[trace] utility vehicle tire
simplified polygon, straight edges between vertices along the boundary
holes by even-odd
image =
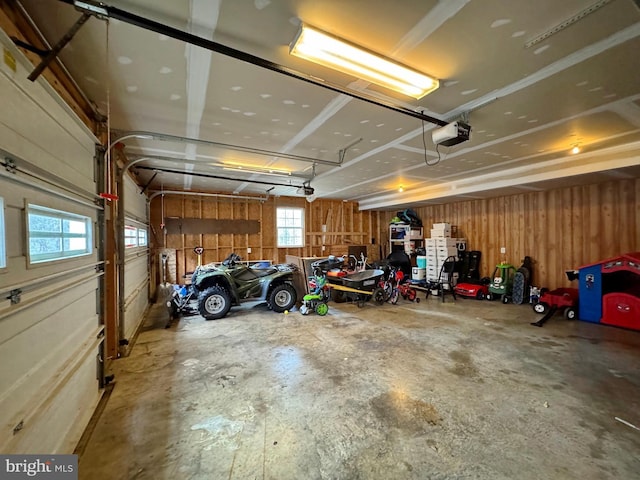
[[[479,300],[484,300],[485,296],[484,292],[482,290],[478,290],[478,292],[476,294],[475,298]]]
[[[535,304],[534,304],[532,308],[536,313],[541,314],[546,314],[549,310],[550,308],[548,304],[544,302],[539,302]]]
[[[566,307],[564,311],[564,318],[568,320],[572,320],[576,319],[577,315],[577,311],[576,311],[575,307]]]
[[[297,301],[297,297],[295,289],[289,284],[284,283],[276,286],[270,292],[268,300],[268,305],[270,309],[277,313],[282,313],[291,310]]]
[[[339,290],[335,289],[331,289],[331,300],[336,303],[345,303],[347,299],[346,296],[346,292]]]
[[[216,285],[208,288],[199,294],[198,299],[198,312],[207,320],[213,320],[225,317],[228,313],[232,305],[231,299],[229,294],[225,288]]]
[[[503,295],[501,298],[502,303],[504,304],[508,304],[510,300],[510,297],[506,295]]]

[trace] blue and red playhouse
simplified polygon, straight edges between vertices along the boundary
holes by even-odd
[[[585,321],[610,325],[636,330],[640,330],[640,252],[633,252],[585,266],[579,268],[579,303],[578,319]]]

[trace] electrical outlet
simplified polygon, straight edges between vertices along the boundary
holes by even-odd
[[[324,253],[325,249],[325,247],[323,244],[322,246],[322,250]]]
[[[250,254],[252,253],[252,248],[250,247],[247,248],[247,253]]]
[[[501,247],[500,249],[500,253],[502,254],[506,254],[506,247]]]

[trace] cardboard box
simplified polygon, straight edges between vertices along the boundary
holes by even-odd
[[[412,239],[422,239],[423,237],[423,235],[422,228],[411,228],[410,232],[409,233],[409,238]]]
[[[448,256],[453,256],[457,258],[458,251],[456,247],[454,246],[452,247],[439,247],[437,251],[437,256],[438,260],[445,260]]]
[[[316,261],[328,257],[301,257],[290,255],[286,255],[285,262],[293,264],[297,266],[299,270],[294,273],[294,286],[299,298],[310,292],[309,291],[308,278],[313,275],[313,269],[310,265]]]
[[[430,233],[432,238],[438,238],[451,237],[451,229],[431,229]]]
[[[456,247],[457,241],[457,239],[453,238],[437,238],[436,241],[436,250],[443,248]]]
[[[432,227],[433,229],[444,230],[451,230],[451,224],[447,223],[434,223]]]

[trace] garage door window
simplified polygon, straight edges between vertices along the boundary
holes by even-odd
[[[0,268],[6,268],[6,251],[5,244],[6,240],[5,238],[4,215],[4,199],[0,196]]]
[[[136,228],[132,226],[125,226],[125,247],[128,248],[132,248],[137,246],[137,228]]]
[[[291,208],[279,207],[277,210],[277,243],[278,247],[304,247],[304,209],[300,208]]]
[[[28,205],[28,240],[30,264],[51,261],[64,258],[86,255],[92,253],[91,236],[91,218],[84,216],[34,205]]]
[[[138,229],[138,246],[147,246],[148,241],[147,240],[147,230],[145,229],[140,229],[142,228]]]
[[[124,237],[125,241],[125,248],[131,248],[142,247],[147,246],[148,242],[147,236],[147,232],[146,228],[139,228],[135,226],[131,225],[125,225]]]

